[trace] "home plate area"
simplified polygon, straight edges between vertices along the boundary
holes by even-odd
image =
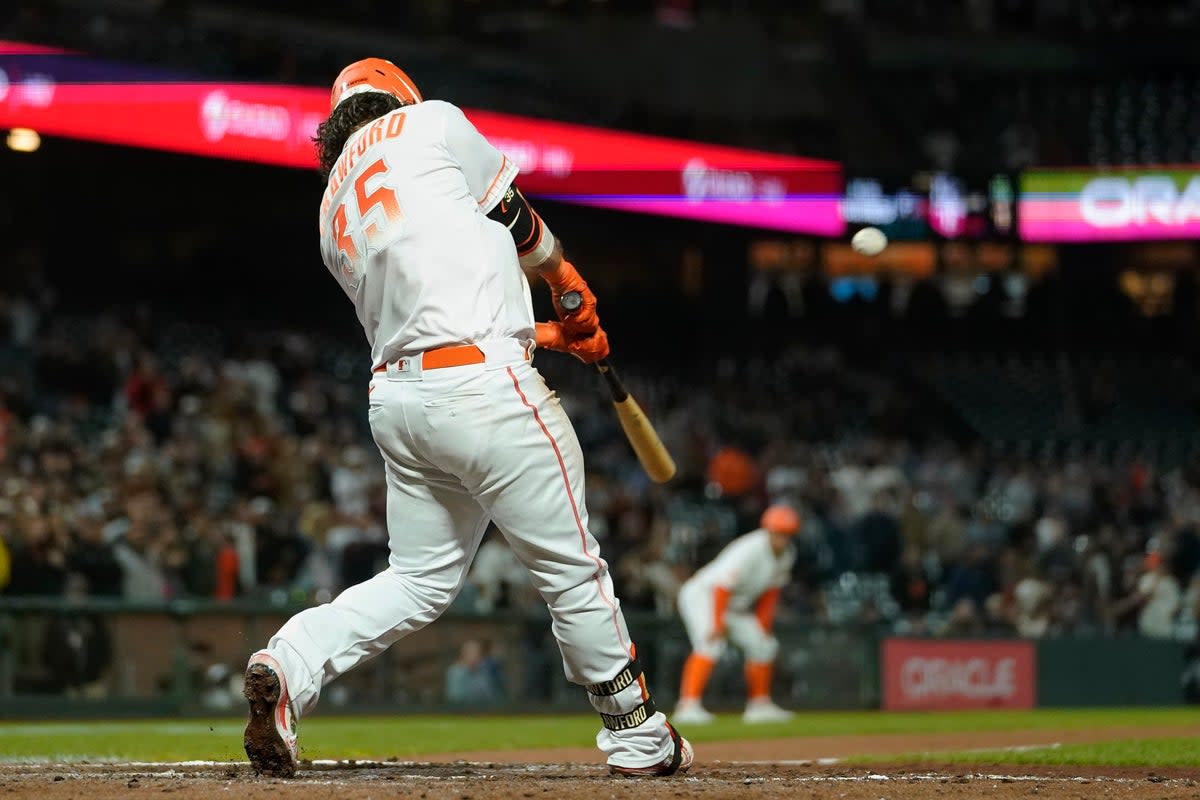
[[[101,764],[0,765],[0,797],[36,797],[40,800],[129,797],[168,794],[173,798],[245,797],[278,800],[286,798],[340,798],[415,797],[430,800],[485,800],[489,798],[583,797],[588,798],[836,798],[844,800],[946,796],[999,798],[1036,796],[1043,798],[1196,798],[1200,793],[1194,770],[1177,769],[1050,767],[989,767],[985,764],[852,766],[783,759],[776,761],[721,761],[722,745],[711,743],[705,748],[710,760],[697,764],[689,775],[662,779],[613,778],[602,765],[574,763],[521,763],[517,761],[306,761],[294,780],[259,779],[241,762],[201,762]],[[760,742],[764,754],[771,754],[773,742]]]

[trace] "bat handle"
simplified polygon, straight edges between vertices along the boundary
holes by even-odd
[[[579,309],[582,304],[582,294],[578,291],[573,290],[565,293],[559,298],[559,304],[562,309],[568,313],[571,313]]]
[[[595,362],[595,365],[607,384],[614,402],[620,403],[627,399],[629,395],[628,391],[612,366],[607,359],[601,359]]]

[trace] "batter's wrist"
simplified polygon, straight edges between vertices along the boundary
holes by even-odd
[[[533,269],[549,281],[551,276],[559,271],[564,261],[563,254],[563,249],[560,241],[555,238],[553,245],[549,253],[545,258],[535,265],[530,265]]]

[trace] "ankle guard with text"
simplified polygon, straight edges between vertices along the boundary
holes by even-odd
[[[641,702],[628,712],[615,714],[598,711],[604,727],[613,731],[627,730],[641,725],[656,713],[656,705],[640,681],[643,674],[642,666],[635,657],[613,679],[593,684],[586,685],[587,691],[594,698],[612,698],[636,684],[640,686],[644,697]]]

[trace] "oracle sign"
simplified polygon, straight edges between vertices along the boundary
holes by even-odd
[[[1177,226],[1185,225],[1193,220],[1200,220],[1200,176],[1191,178],[1181,192],[1172,177],[1151,175],[1134,178],[1112,177],[1096,178],[1086,183],[1080,194],[1080,209],[1082,217],[1091,225],[1104,228],[1144,225],[1151,222]]]
[[[1190,239],[1200,237],[1200,167],[1180,167],[1160,170],[1143,169],[1104,174],[1070,171],[1040,171],[1022,174],[1018,216],[1020,237],[1028,241],[1062,242],[1075,241],[1109,241],[1151,239]]]
[[[1036,694],[1035,648],[1030,641],[945,641],[902,639],[887,639],[883,644],[882,662],[883,674],[883,706],[887,709],[988,708],[996,707],[1032,708]]]

